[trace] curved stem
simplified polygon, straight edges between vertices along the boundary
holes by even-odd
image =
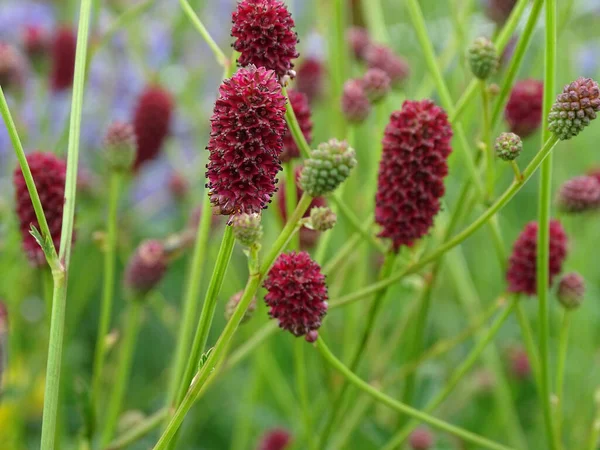
[[[116,260],[115,256],[117,241],[117,213],[119,196],[122,177],[120,173],[113,171],[110,176],[109,187],[108,212],[106,227],[106,238],[104,252],[104,278],[100,318],[97,337],[91,388],[92,404],[95,411],[99,411],[100,386],[106,352],[106,337],[109,330],[115,288],[115,270]]]
[[[490,327],[484,337],[479,341],[475,347],[463,361],[461,365],[456,369],[448,381],[444,386],[443,390],[436,395],[427,405],[424,410],[429,413],[434,411],[454,390],[457,385],[472,368],[488,345],[494,338],[500,329],[512,312],[518,301],[516,297],[511,303],[495,321]],[[418,426],[418,422],[412,421],[396,434],[385,446],[382,450],[392,450],[402,445],[406,440],[414,429]]]
[[[511,200],[522,187],[531,177],[537,168],[553,149],[558,141],[557,137],[553,136],[546,142],[544,146],[536,155],[523,173],[523,182],[514,181],[511,185],[498,199],[495,203],[491,206],[477,219],[470,225],[461,232],[431,253],[420,260],[415,264],[392,276],[356,292],[331,301],[331,306],[339,306],[357,301],[386,287],[397,282],[407,276],[417,272],[432,262],[436,260],[449,250],[455,247],[468,238],[486,223]]]
[[[540,371],[540,392],[548,445],[551,450],[555,450],[558,448],[555,436],[551,405],[551,397],[549,359],[549,336],[550,332],[549,315],[549,258],[552,180],[552,156],[550,155],[542,164],[540,176],[539,208],[538,215],[538,233],[536,270],[539,323]],[[545,45],[545,71],[543,108],[544,112],[542,123],[546,124],[549,112],[554,99],[556,79],[556,0],[545,0],[546,18]],[[544,124],[542,137],[543,141],[550,137],[550,130]]]
[[[455,426],[413,408],[395,400],[376,389],[364,381],[351,371],[340,361],[336,358],[326,345],[320,336],[316,343],[316,347],[327,362],[342,375],[345,379],[376,400],[402,414],[405,414],[436,429],[443,431],[458,437],[466,441],[485,448],[495,450],[508,450],[509,448],[501,444],[496,443],[468,431]]]
[[[140,321],[143,304],[143,299],[136,298],[131,300],[128,308],[126,312],[127,317],[122,332],[122,339],[118,365],[114,382],[112,393],[110,397],[107,409],[107,415],[101,439],[102,446],[106,446],[112,439],[118,420],[121,410],[126,387],[129,377],[133,356],[135,349],[135,345],[141,322]]]

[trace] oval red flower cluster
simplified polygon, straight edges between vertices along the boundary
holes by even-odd
[[[536,271],[537,261],[537,246],[538,222],[530,222],[525,227],[514,244],[512,254],[509,260],[509,265],[507,273],[508,291],[515,293],[520,293],[528,295],[535,295],[537,291],[537,275]],[[567,251],[567,236],[561,224],[556,220],[550,221],[550,237],[549,256],[550,284],[552,284],[554,278],[561,272],[563,263],[566,257]]]
[[[125,286],[134,293],[140,295],[145,294],[154,288],[162,279],[167,269],[167,256],[163,243],[157,240],[149,240],[141,243],[130,259],[125,270]]]
[[[432,225],[435,216],[440,210],[440,198],[444,195],[445,189],[443,181],[448,172],[447,159],[452,150],[450,144],[453,134],[446,113],[430,100],[404,102],[402,110],[394,112],[385,130],[383,141],[383,152],[379,170],[375,217],[382,230],[379,236],[392,239],[393,248],[396,252],[403,245],[411,246],[417,240],[426,234]]]
[[[282,137],[287,126],[284,118],[286,100],[281,91],[281,87],[274,72],[261,67],[250,66],[239,70],[231,79],[225,79],[219,90],[220,95],[216,102],[211,120],[211,135],[207,148],[210,153],[206,174],[208,181],[209,196],[217,214],[228,215],[238,213],[258,213],[267,206],[276,190],[276,175],[281,170],[280,157],[283,147]]]
[[[279,0],[241,0],[233,14],[233,24],[231,34],[236,39],[233,45],[234,49],[241,53],[237,63],[243,67],[253,64],[258,67],[264,67],[274,71],[280,78],[286,75],[294,66],[292,60],[299,56],[296,47],[298,40],[297,35],[293,30],[295,24],[290,13],[284,3]]]
[[[524,138],[532,134],[539,128],[542,119],[543,99],[543,95],[544,87],[542,82],[534,79],[528,79],[516,83],[512,90],[505,109],[505,118],[512,132]]]
[[[312,57],[307,57],[301,62],[297,69],[297,74],[295,80],[295,85],[297,90],[305,94],[310,102],[313,102],[321,97],[324,87],[324,83],[325,69],[323,63],[319,59]]]
[[[288,98],[299,124],[301,130],[307,142],[310,144],[312,140],[312,132],[313,124],[311,118],[311,112],[308,99],[306,95],[293,89],[288,89]],[[284,148],[280,158],[283,163],[293,159],[300,157],[300,151],[294,140],[292,134],[287,126],[283,138],[283,142]]]
[[[289,331],[296,336],[301,336],[317,330],[321,325],[321,321],[327,311],[327,304],[328,294],[324,276],[321,272],[320,266],[312,260],[306,252],[293,252],[280,255],[269,272],[264,284],[268,292],[264,300],[270,308],[269,314],[272,318],[277,319],[281,328]]]
[[[76,35],[72,29],[66,25],[57,30],[52,43],[52,61],[51,86],[54,91],[61,91],[70,88],[73,82],[74,76],[76,49]]]
[[[66,163],[51,153],[35,152],[28,155],[27,159],[42,205],[55,248],[58,250],[60,242],[64,202],[64,197],[66,174]],[[14,172],[13,177],[16,199],[16,210],[20,223],[20,229],[23,247],[31,263],[36,266],[42,266],[47,263],[42,249],[30,232],[32,224],[40,231],[40,228],[21,169],[17,167]]]
[[[144,89],[139,98],[134,113],[133,124],[137,142],[137,148],[136,159],[134,165],[135,169],[139,168],[143,163],[155,159],[159,153],[164,141],[169,133],[173,111],[173,99],[169,92],[158,86],[149,86]]]
[[[557,198],[558,207],[563,211],[567,213],[579,213],[598,209],[600,206],[600,183],[595,177],[583,175],[573,178],[567,181],[560,187]]]

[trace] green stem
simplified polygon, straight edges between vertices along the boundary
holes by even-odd
[[[515,175],[515,179],[518,180],[522,180],[522,174],[516,161],[514,160],[513,159],[510,163],[512,168]]]
[[[285,185],[285,195],[286,217],[290,217],[296,207],[297,201],[298,200],[297,196],[296,179],[293,162],[291,160],[285,163],[284,162]],[[294,250],[298,250],[300,247],[299,234],[295,234],[290,243],[290,249]]]
[[[226,69],[229,67],[229,61],[228,59],[216,43],[190,5],[187,0],[178,0],[185,14],[189,19],[208,45],[213,53],[219,65]]]
[[[65,192],[65,201],[63,212],[59,256],[52,265],[54,287],[46,378],[41,439],[41,450],[54,450],[56,443],[56,426],[59,397],[60,376],[63,344],[65,316],[67,295],[67,276],[69,267],[73,233],[77,179],[81,117],[85,80],[86,58],[91,10],[91,0],[81,0],[77,38],[74,77],[70,120],[70,124]]]
[[[355,230],[361,234],[365,241],[366,241],[378,251],[382,253],[387,253],[387,247],[373,235],[370,227],[364,227],[359,218],[355,215],[351,209],[342,199],[340,195],[336,192],[328,197],[335,205],[338,209],[339,213],[350,223]]]
[[[116,374],[113,384],[112,394],[109,399],[107,410],[107,415],[102,434],[101,442],[102,446],[106,446],[110,442],[113,437],[121,410],[124,396],[128,381],[135,349],[135,345],[141,323],[141,313],[143,310],[143,299],[139,298],[130,299],[130,303],[126,312],[126,318],[124,327],[122,331],[122,339],[121,346]]]
[[[191,352],[188,358],[186,368],[177,394],[175,406],[179,405],[183,399],[186,393],[194,375],[197,370],[199,360],[201,355],[204,351],[214,316],[218,297],[233,250],[235,240],[232,226],[227,226],[225,230],[213,272],[205,297],[196,333],[193,342]]]
[[[181,316],[182,322],[178,335],[175,355],[170,378],[168,390],[167,405],[171,406],[175,403],[178,387],[180,385],[189,355],[193,329],[197,314],[198,299],[200,294],[201,283],[204,272],[212,215],[210,199],[205,195],[203,201],[201,214],[196,233],[193,254],[187,275],[187,281]]]
[[[231,318],[226,325],[213,350],[202,367],[195,376],[182,402],[177,409],[166,429],[154,448],[156,450],[164,450],[170,443],[183,421],[187,413],[197,399],[208,379],[215,375],[217,367],[225,357],[230,342],[248,306],[254,297],[262,281],[277,257],[288,243],[291,237],[299,228],[299,222],[312,201],[312,197],[304,193],[301,198],[296,209],[290,218],[257,272],[251,272],[247,284],[241,299]],[[250,267],[254,266],[257,262],[251,262]]]
[[[323,269],[322,270],[324,274],[331,276],[338,270],[342,267],[343,262],[346,261],[350,254],[355,250],[361,239],[362,233],[355,232],[346,242],[327,262],[322,265]],[[316,261],[319,261],[318,257]],[[370,223],[369,226],[370,229]]]
[[[321,336],[316,343],[316,347],[319,351],[324,359],[348,381],[364,392],[372,397],[376,400],[402,414],[405,414],[421,422],[426,423],[434,428],[458,437],[466,441],[488,449],[499,450],[508,450],[508,447],[491,441],[487,439],[438,419],[395,400],[376,389],[364,381],[351,371],[340,361],[334,356],[324,342]]]
[[[384,12],[382,7],[381,0],[367,0],[369,1],[362,0],[360,6],[366,22],[369,33],[376,41],[384,44],[389,45],[391,41],[384,18]]]
[[[494,149],[491,142],[491,131],[490,108],[490,100],[486,82],[483,80],[480,81],[480,87],[482,102],[483,116],[482,136],[486,157],[487,189],[487,194],[488,198],[493,198],[495,180],[494,159]]]
[[[515,307],[518,299],[514,298],[505,310],[494,322],[490,327],[484,337],[479,341],[475,347],[463,361],[461,365],[456,369],[444,387],[442,391],[435,396],[427,405],[424,410],[429,413],[433,412],[454,390],[457,385],[472,368],[488,345],[492,341]],[[411,421],[390,440],[383,448],[383,450],[392,450],[402,445],[417,426],[419,422]]]
[[[95,411],[99,411],[100,388],[106,351],[106,337],[109,331],[112,308],[114,295],[117,235],[117,217],[118,203],[121,186],[122,177],[120,173],[112,171],[110,175],[109,188],[108,211],[106,230],[106,238],[104,252],[104,278],[100,318],[97,337],[91,388],[92,404]]]
[[[539,330],[541,399],[549,449],[554,450],[558,448],[552,418],[549,361],[549,336],[550,332],[549,315],[549,257],[551,208],[552,194],[552,156],[550,155],[542,164],[540,178],[539,206],[538,217],[538,235],[536,271],[539,321]],[[542,123],[546,125],[549,111],[554,100],[556,77],[556,0],[546,0],[545,57],[544,102],[543,108],[544,112]],[[550,131],[543,125],[542,142],[550,137]]]
[[[509,202],[530,178],[542,162],[550,153],[559,140],[553,135],[545,144],[542,148],[536,155],[523,173],[523,181],[520,182],[515,180],[493,205],[488,208],[483,214],[464,230],[413,265],[385,279],[356,292],[331,301],[331,306],[339,306],[357,301],[391,285],[409,275],[417,272],[432,262],[436,260],[449,250],[455,247],[468,238],[486,223]]]
[[[286,107],[286,111],[285,116],[287,124],[294,140],[300,151],[302,158],[310,158],[311,149],[302,131],[294,111],[291,104],[287,90],[285,86],[282,86],[282,94],[287,98]]]
[[[302,416],[304,424],[304,434],[308,448],[315,449],[313,438],[311,412],[311,408],[309,403],[308,386],[306,376],[306,372],[307,370],[304,350],[306,343],[301,339],[297,339],[294,343],[295,372],[296,378],[296,384],[302,412]]]
[[[119,450],[125,448],[139,440],[146,435],[159,426],[164,419],[168,417],[169,411],[167,408],[163,408],[142,421],[119,437],[112,441],[104,450]]]
[[[555,405],[556,411],[555,417],[556,417],[555,423],[556,429],[557,440],[560,444],[562,440],[562,413],[564,406],[564,380],[566,363],[568,348],[569,334],[571,319],[571,311],[565,309],[563,317],[562,325],[560,330],[559,341],[558,358],[556,378],[556,390],[557,404]]]
[[[343,90],[343,86],[348,73],[348,67],[347,62],[350,60],[346,43],[345,34],[347,29],[345,12],[348,8],[346,0],[333,0],[329,2],[331,11],[331,18],[329,26],[329,31],[330,41],[328,46],[330,53],[328,59],[330,63],[332,101],[334,105],[339,105],[341,101]],[[334,131],[333,135],[345,136],[347,124],[342,113],[341,109],[337,108],[337,114],[335,114],[333,119]]]
[[[600,390],[596,390],[595,397],[596,409],[591,426],[590,432],[587,444],[587,450],[597,450],[600,436]]]
[[[517,307],[517,316],[524,344],[533,373],[536,386],[540,387],[540,365],[538,352],[530,325],[526,314],[524,308],[520,302]]]
[[[535,0],[523,32],[519,38],[504,79],[501,86],[500,91],[493,109],[491,127],[492,131],[496,127],[503,111],[505,104],[512,89],[512,87],[517,76],[526,52],[532,38],[544,1],[545,0]]]

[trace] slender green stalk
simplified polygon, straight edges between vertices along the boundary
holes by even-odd
[[[258,406],[260,398],[263,377],[261,368],[262,364],[261,360],[263,349],[261,349],[259,354],[256,355],[251,364],[251,377],[246,387],[243,402],[239,411],[232,437],[230,450],[244,450],[248,448],[254,426],[254,421],[255,417],[253,413]],[[271,383],[270,379],[266,378]]]
[[[103,450],[119,450],[125,448],[134,443],[146,435],[159,426],[162,421],[168,416],[169,412],[168,408],[163,408],[145,419],[129,430],[121,436],[118,437],[106,446]]]
[[[187,0],[178,0],[185,14],[189,19],[208,45],[213,53],[217,61],[223,68],[227,69],[229,63],[228,59],[216,43],[195,12]]]
[[[331,15],[330,21],[328,25],[329,29],[329,56],[331,79],[331,100],[335,105],[339,105],[341,101],[343,90],[343,85],[349,73],[347,63],[350,59],[349,58],[345,37],[346,29],[346,12],[348,8],[346,0],[332,0],[329,4]],[[333,125],[334,135],[345,136],[347,124],[340,108],[333,118]]]
[[[495,321],[490,327],[485,335],[454,372],[448,381],[444,386],[443,390],[436,395],[427,405],[423,411],[431,413],[452,393],[457,385],[472,368],[488,345],[495,337],[500,329],[512,312],[515,307],[519,299],[514,298],[511,303]],[[418,426],[418,422],[411,421],[402,429],[384,446],[382,450],[392,450],[401,446],[406,440],[414,429]]]
[[[538,221],[538,236],[536,272],[539,322],[540,374],[540,392],[548,445],[551,450],[557,450],[558,446],[555,435],[555,429],[552,415],[549,358],[549,337],[550,333],[549,302],[549,258],[551,206],[552,196],[552,154],[541,164]],[[543,114],[543,124],[547,123],[548,114],[554,99],[556,80],[556,0],[545,0],[546,21],[545,34],[545,66]],[[543,126],[542,140],[544,141],[549,138],[551,134],[547,127]]]
[[[213,350],[194,378],[182,402],[177,409],[166,429],[154,448],[156,450],[163,450],[168,446],[180,427],[187,413],[199,396],[208,380],[217,373],[216,369],[225,357],[230,342],[247,308],[267,273],[277,257],[288,243],[292,235],[298,230],[300,221],[312,201],[312,197],[304,193],[301,198],[296,209],[292,215],[258,270],[251,271],[247,284],[241,299],[231,318],[226,325]],[[249,266],[253,267],[257,265],[256,261],[251,261]]]
[[[304,350],[306,343],[301,339],[297,339],[294,343],[295,374],[296,382],[302,413],[302,418],[304,425],[304,434],[306,441],[308,447],[312,449],[316,448],[314,444],[312,428],[311,407],[309,403],[308,385],[306,377],[306,370],[307,372],[306,361]]]
[[[331,306],[339,306],[357,301],[391,285],[409,275],[417,272],[468,238],[486,223],[509,202],[530,178],[542,162],[550,153],[559,140],[553,135],[544,145],[530,163],[523,173],[523,181],[515,180],[497,200],[494,204],[487,209],[483,214],[470,225],[454,237],[439,247],[428,255],[421,258],[418,262],[391,276],[385,279],[353,293],[331,301]]]
[[[540,366],[538,350],[536,345],[530,325],[523,306],[520,302],[517,307],[517,316],[524,344],[533,373],[536,384],[538,388],[541,384],[539,380],[540,374]]]
[[[351,209],[342,199],[340,195],[336,192],[328,197],[336,206],[339,212],[352,226],[356,231],[360,233],[365,240],[378,251],[382,253],[388,252],[385,245],[375,237],[370,228],[364,227],[359,218],[355,215]]]
[[[122,339],[118,364],[112,390],[107,409],[107,415],[102,434],[101,440],[101,444],[104,448],[112,440],[121,410],[125,392],[129,378],[137,338],[141,323],[141,314],[143,310],[143,299],[139,298],[135,298],[130,300],[126,313],[126,318],[124,327],[122,331]]]
[[[507,450],[509,447],[491,441],[487,439],[438,419],[395,400],[376,389],[364,381],[352,372],[340,361],[336,358],[326,345],[321,336],[316,343],[316,347],[319,351],[324,359],[348,381],[364,392],[372,397],[376,400],[402,414],[405,414],[436,429],[456,436],[466,441],[484,448],[496,450]]]
[[[384,12],[382,6],[381,0],[369,0],[360,2],[361,9],[365,19],[369,33],[376,41],[385,44],[390,44],[390,38],[384,18]]]
[[[512,168],[515,175],[515,179],[518,180],[522,180],[522,174],[520,170],[516,161],[514,160],[513,159],[510,163]]]
[[[564,382],[567,354],[568,350],[569,334],[571,319],[571,311],[565,309],[559,336],[558,361],[556,372],[556,391],[557,403],[555,406],[556,410],[555,421],[557,440],[559,443],[559,447],[563,447],[560,443],[562,440],[562,420],[564,404]]]
[[[115,275],[117,236],[117,215],[119,196],[121,188],[122,175],[118,172],[112,171],[110,175],[109,186],[108,211],[106,230],[106,238],[104,252],[104,278],[100,318],[96,343],[92,381],[92,405],[97,413],[99,410],[100,389],[106,350],[106,336],[109,331],[112,308],[115,289]]]
[[[178,386],[180,385],[189,355],[193,329],[196,321],[198,301],[205,263],[212,217],[211,206],[208,196],[204,195],[201,214],[196,233],[193,254],[187,275],[187,281],[181,316],[182,322],[178,335],[176,350],[169,383],[167,401],[167,405],[171,406],[175,403]]]
[[[0,85],[0,112],[3,118],[26,184],[40,229],[42,235],[47,242],[52,242],[52,238],[44,213],[38,192],[31,172],[14,122],[7,103],[2,87]],[[55,270],[59,268],[57,262],[58,261],[56,249],[51,245],[51,258],[46,257],[51,268]]]
[[[187,365],[177,394],[175,406],[179,405],[183,399],[197,369],[201,354],[204,351],[214,316],[218,297],[233,250],[235,240],[231,226],[227,226],[225,230],[209,286],[206,293],[203,306],[196,333],[193,342],[191,351],[187,361]]]
[[[596,409],[591,426],[587,444],[587,450],[597,450],[600,436],[600,390],[596,390],[595,397]]]
[[[247,340],[234,352],[231,355],[224,364],[223,370],[227,370],[234,367],[246,357],[251,354],[253,350],[257,348],[262,343],[267,339],[275,334],[279,329],[276,321],[270,321],[263,326],[260,330],[252,334],[252,336]]]
[[[530,0],[518,0],[502,30],[493,41],[499,53],[502,53],[512,38],[520,21],[530,2]],[[474,79],[471,82],[465,90],[463,94],[457,102],[456,107],[453,113],[449,115],[452,123],[457,122],[465,111],[466,107],[474,97],[477,91],[478,81]],[[519,66],[521,61],[518,62]]]
[[[298,200],[297,196],[296,179],[293,162],[290,160],[284,164],[285,184],[285,197],[286,217],[290,217],[296,207],[297,201]],[[300,247],[299,234],[295,234],[290,243],[290,248],[297,251]]]
[[[540,15],[544,0],[535,0],[523,32],[519,38],[504,79],[501,85],[500,92],[497,97],[495,105],[493,109],[491,125],[492,131],[496,126],[500,118],[509,95],[520,68],[526,52],[532,39],[536,24]]]
[[[342,266],[342,264],[355,249],[358,244],[361,240],[362,236],[360,233],[356,232],[351,236],[341,248],[337,251],[335,255],[330,258],[327,262],[322,265],[324,273],[330,276]],[[316,261],[319,261],[318,257]]]
[[[63,212],[61,235],[58,259],[52,266],[54,283],[54,291],[52,308],[45,390],[41,439],[41,450],[54,450],[56,443],[56,429],[59,393],[67,293],[67,276],[69,267],[73,233],[77,179],[81,117],[85,81],[86,59],[91,9],[91,0],[81,0],[77,38],[72,100],[71,107],[66,180],[65,187],[65,201]]]
[[[494,159],[495,161],[494,149],[491,142],[491,132],[490,105],[489,93],[488,91],[486,82],[483,80],[480,81],[480,87],[482,102],[482,115],[483,119],[482,130],[482,138],[485,150],[486,158],[487,190],[487,194],[488,198],[493,198],[495,180],[495,176]]]

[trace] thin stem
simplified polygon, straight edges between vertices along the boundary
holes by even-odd
[[[562,420],[564,404],[564,382],[567,354],[568,350],[569,334],[571,319],[571,311],[565,309],[559,337],[558,360],[556,374],[556,395],[557,399],[555,421],[557,440],[560,444],[562,440]]]
[[[296,179],[293,162],[291,160],[285,163],[284,162],[285,185],[285,199],[286,217],[290,217],[296,207],[297,201],[298,200],[297,196]],[[294,235],[290,243],[290,249],[294,250],[298,250],[300,247],[299,235]]]
[[[295,374],[296,382],[302,413],[302,417],[304,424],[304,435],[309,448],[315,449],[313,438],[311,413],[311,409],[309,403],[308,387],[307,383],[306,374],[307,369],[304,351],[306,343],[301,339],[297,339],[294,343]]]
[[[219,65],[226,69],[229,67],[229,61],[228,59],[219,47],[203,24],[187,0],[178,0],[185,14],[189,19],[208,45],[213,53]]]
[[[104,252],[104,279],[100,318],[96,343],[96,347],[92,379],[92,405],[97,413],[99,410],[100,388],[106,351],[106,339],[109,329],[114,295],[116,258],[115,258],[117,239],[117,215],[119,196],[121,187],[122,175],[113,171],[110,175],[109,186],[108,213],[106,227],[106,238]]]
[[[131,300],[126,313],[126,319],[124,327],[122,331],[122,340],[118,364],[112,390],[107,409],[107,415],[101,439],[102,446],[106,446],[112,439],[121,410],[126,387],[129,377],[133,357],[135,349],[135,345],[141,322],[140,318],[143,307],[143,299],[136,298]]]
[[[540,183],[538,221],[538,235],[536,271],[539,321],[540,375],[540,392],[547,438],[550,450],[558,449],[552,417],[549,359],[549,336],[550,332],[549,315],[549,265],[550,225],[552,186],[552,156],[550,155],[542,164],[540,178]],[[546,14],[545,47],[544,112],[542,123],[546,125],[549,111],[554,99],[556,79],[556,0],[545,0]],[[544,141],[550,137],[550,131],[544,126],[541,140]]]
[[[539,375],[540,377],[540,367],[538,350],[534,340],[532,331],[526,314],[524,308],[520,302],[517,307],[517,316],[523,340],[530,364],[532,368],[534,379],[536,382],[536,386],[540,387]]]
[[[510,161],[511,167],[515,175],[515,180],[519,181],[519,182],[523,180],[523,176],[516,161],[514,160]]]
[[[191,351],[187,361],[187,365],[179,388],[175,406],[179,405],[183,399],[197,369],[201,354],[204,351],[214,316],[218,297],[233,250],[235,239],[233,235],[233,230],[231,226],[227,226],[225,230],[211,279],[205,297],[196,333],[193,342]]]
[[[211,205],[208,196],[204,195],[201,214],[196,233],[193,254],[187,275],[187,282],[184,296],[182,314],[181,312],[182,321],[177,340],[177,345],[168,388],[167,406],[174,404],[179,386],[189,357],[190,347],[194,325],[196,321],[198,301],[200,294],[201,283],[204,272],[212,216]]]
[[[377,239],[371,231],[370,227],[364,227],[360,220],[353,212],[349,206],[344,202],[339,194],[336,192],[328,197],[336,206],[339,212],[352,226],[356,231],[360,233],[365,240],[378,251],[382,253],[387,252],[387,248],[382,242]]]
[[[595,395],[596,410],[593,419],[587,444],[587,450],[597,450],[599,440],[600,436],[600,390],[596,390]]]
[[[528,47],[532,39],[536,24],[540,15],[544,0],[535,0],[523,32],[519,38],[514,53],[512,57],[505,77],[503,81],[493,109],[491,127],[493,130],[497,125],[521,65]]]
[[[362,237],[361,233],[355,232],[346,242],[327,262],[322,265],[323,269],[322,268],[323,273],[330,276],[342,266],[343,261],[345,261],[348,257],[356,248]],[[316,261],[319,261],[318,257]]]
[[[388,278],[373,284],[356,292],[331,301],[331,306],[351,303],[361,299],[399,281],[408,275],[415,273],[440,257],[449,250],[455,247],[468,238],[486,223],[509,202],[531,177],[543,160],[547,157],[558,142],[557,138],[553,136],[546,142],[544,146],[536,155],[523,173],[523,182],[514,181],[492,206],[491,206],[476,220],[453,238],[443,244],[430,254],[422,258],[416,263],[395,274]]]
[[[285,86],[282,86],[282,94],[287,98],[286,107],[286,111],[285,116],[287,124],[294,140],[300,151],[302,158],[309,158],[311,151],[310,145],[308,143],[302,131],[294,111],[291,104],[287,90]]]
[[[134,427],[112,441],[104,450],[119,450],[125,448],[139,440],[148,434],[160,425],[163,420],[168,417],[169,411],[167,408],[163,408],[134,426]]]
[[[443,431],[458,437],[466,441],[488,449],[499,450],[508,450],[509,448],[505,446],[491,441],[487,439],[438,419],[395,400],[376,389],[364,381],[351,371],[340,361],[331,352],[324,342],[321,336],[316,343],[316,347],[319,351],[325,360],[347,380],[361,390],[372,397],[376,400],[402,414],[405,414],[438,430]]]
[[[59,396],[60,378],[67,293],[67,277],[72,243],[76,193],[81,117],[85,80],[86,58],[91,10],[91,0],[81,0],[77,40],[72,101],[71,106],[70,124],[65,192],[65,201],[63,212],[61,235],[58,260],[53,264],[54,291],[51,320],[45,390],[41,439],[41,450],[54,450],[56,442],[56,427]]]
[[[225,357],[231,340],[248,307],[265,276],[279,254],[285,248],[294,232],[298,230],[300,220],[312,201],[312,197],[304,193],[301,198],[296,209],[290,218],[257,272],[251,272],[243,295],[231,318],[226,325],[213,350],[194,378],[182,402],[177,409],[166,429],[154,448],[156,450],[163,450],[168,446],[180,427],[187,413],[202,392],[208,380],[217,373],[216,369]],[[256,261],[250,261],[250,267],[257,266]]]
[[[384,18],[384,12],[382,7],[381,0],[371,0],[367,1],[361,1],[360,4],[363,15],[364,15],[369,33],[375,40],[384,44],[390,44],[390,38]]]
[[[518,301],[515,297],[511,303],[494,322],[490,327],[484,337],[479,341],[475,347],[463,361],[461,365],[457,368],[444,386],[443,390],[436,395],[427,405],[424,410],[429,413],[434,411],[454,390],[457,385],[472,368],[488,345],[495,337],[512,312]],[[402,445],[414,429],[418,426],[418,422],[411,421],[390,440],[382,450],[392,450]]]
[[[47,242],[52,242],[52,237],[45,217],[44,212],[31,171],[28,164],[27,159],[20,140],[17,129],[9,109],[2,87],[0,85],[0,112],[4,121],[24,178],[32,203],[34,210],[42,235]],[[48,262],[50,266],[55,265],[58,260],[56,250],[52,245],[52,257]]]
[[[482,138],[484,146],[486,158],[487,190],[488,198],[493,198],[495,181],[494,158],[494,150],[491,144],[491,130],[490,107],[490,100],[486,82],[482,79],[480,82],[480,89],[482,101],[483,118],[482,131]]]

